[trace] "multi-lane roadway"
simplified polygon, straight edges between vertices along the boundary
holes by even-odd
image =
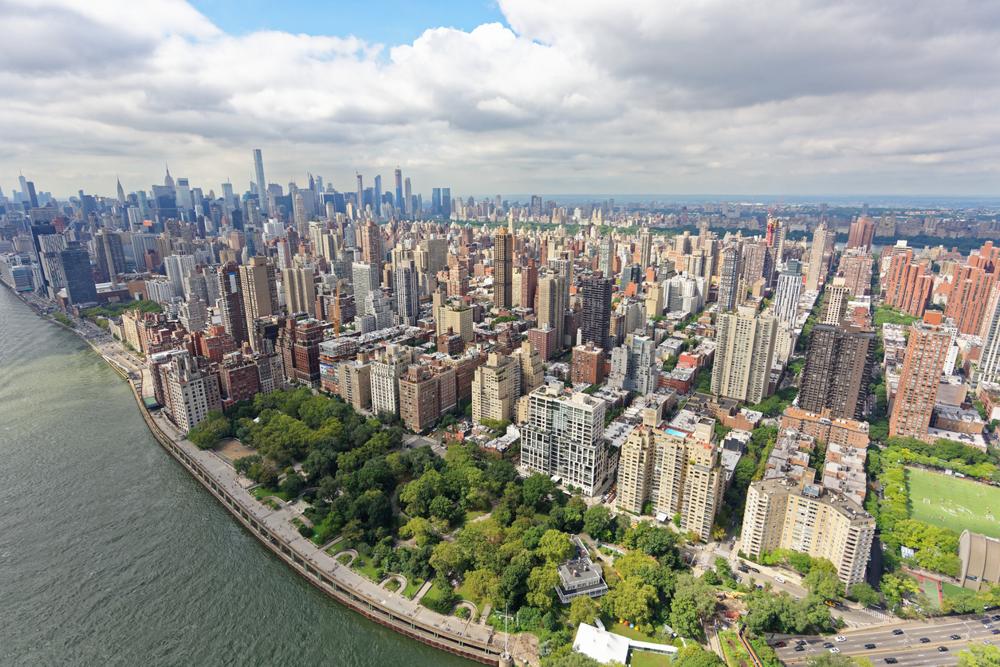
[[[1000,645],[1000,614],[958,616],[915,622],[903,622],[875,627],[844,631],[838,636],[793,636],[774,643],[779,658],[788,665],[804,664],[817,655],[834,652],[853,657],[866,657],[877,667],[884,665],[897,665],[901,667],[932,667],[956,664],[958,653],[970,645],[987,643]]]

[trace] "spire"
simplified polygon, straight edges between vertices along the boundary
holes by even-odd
[[[126,200],[125,193],[119,177],[116,174],[117,188],[117,195],[118,199],[121,204],[125,204]]]
[[[172,189],[174,188],[174,181],[169,171],[169,166],[165,163],[166,168],[166,172],[164,181],[164,185]]]

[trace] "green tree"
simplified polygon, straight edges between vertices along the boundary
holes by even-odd
[[[970,644],[966,650],[961,651],[958,655],[958,667],[995,667],[1000,666],[1000,647],[993,645],[982,645]]]
[[[230,436],[232,431],[232,425],[229,419],[220,412],[212,411],[200,422],[191,429],[188,434],[188,439],[201,449],[212,449],[224,438]]]
[[[699,638],[703,636],[702,622],[714,612],[717,601],[715,591],[704,582],[687,573],[678,577],[671,604],[670,619],[670,624],[677,633],[690,638]]]
[[[428,519],[421,517],[414,517],[401,527],[399,531],[400,536],[406,539],[413,538],[416,544],[421,547],[438,542],[438,535],[432,524]]]
[[[605,597],[602,603],[607,610],[616,617],[641,625],[648,625],[651,620],[657,601],[657,591],[652,585],[645,583],[640,577],[634,576],[620,580],[609,592]]]
[[[464,570],[467,565],[467,559],[461,548],[453,542],[444,541],[435,546],[429,561],[432,568],[440,575],[446,576],[455,575],[460,575]]]
[[[895,608],[899,606],[904,598],[915,595],[919,592],[919,588],[916,582],[911,578],[907,576],[898,574],[888,574],[882,577],[881,586],[881,591],[888,604]]]
[[[713,652],[707,650],[695,644],[689,644],[677,653],[676,657],[672,662],[672,667],[725,667],[725,663]]]
[[[466,574],[464,581],[465,587],[476,602],[481,604],[487,601],[495,605],[499,599],[500,581],[498,576],[494,572],[484,569],[477,569]]]
[[[547,562],[557,564],[570,559],[573,555],[576,549],[569,536],[555,529],[549,529],[542,536],[538,546],[537,551]]]
[[[880,603],[881,597],[877,591],[867,583],[862,582],[852,585],[850,591],[850,596],[863,606],[869,607],[874,606]]]
[[[606,541],[611,538],[611,532],[612,518],[609,509],[603,505],[594,505],[584,512],[583,530],[596,540]]]
[[[552,562],[545,565],[533,568],[527,580],[527,591],[526,600],[532,606],[545,611],[552,608],[556,587],[560,582],[556,565]]]
[[[804,587],[815,595],[828,600],[837,599],[843,595],[843,586],[838,577],[835,566],[829,561],[824,559],[815,559],[812,563],[808,572],[803,579]]]
[[[597,601],[588,596],[584,595],[575,598],[571,601],[569,609],[568,622],[572,627],[576,627],[583,623],[592,623],[598,616],[600,612],[600,607]]]

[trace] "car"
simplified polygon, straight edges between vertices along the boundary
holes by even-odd
[[[825,642],[823,645],[823,647],[828,649],[833,648],[834,648],[834,644],[830,642]]]
[[[783,648],[787,646],[787,643],[783,641],[778,641],[774,646],[777,648]]]
[[[802,652],[806,650],[804,646],[800,645],[798,646],[796,646],[794,650],[796,652]]]
[[[942,653],[944,652],[948,652],[949,650],[947,646],[937,646],[937,651]]]
[[[829,649],[829,652],[835,654],[840,653],[840,649],[838,647],[834,647]]]
[[[892,631],[892,634],[898,636],[898,635],[902,635],[904,634],[904,630],[899,628],[897,628]]]
[[[992,620],[995,621],[1000,621],[1000,614],[997,614],[992,616]]]
[[[864,648],[868,650],[872,650],[876,648],[876,644],[872,643],[864,644]]]
[[[925,644],[930,643],[931,640],[929,638],[925,637],[921,637],[919,640],[920,643]]]
[[[780,584],[784,584],[786,580],[783,577],[779,576],[775,576],[774,578],[776,582]]]
[[[837,642],[842,642],[847,641],[847,638],[845,636],[839,635],[835,638]]]
[[[754,573],[759,574],[760,572],[761,571],[757,568],[753,567],[749,567],[749,570]]]
[[[949,636],[951,640],[960,640],[961,638],[961,636],[957,634],[953,634]]]
[[[883,660],[887,664],[897,664],[898,660],[894,657],[888,657]]]
[[[986,623],[988,624],[984,624],[983,627],[985,629],[993,629],[993,625],[990,623]]]
[[[1000,634],[1000,629],[997,629],[995,628],[990,632],[995,635]]]
[[[796,645],[799,646],[805,646],[807,643],[807,641],[801,639],[796,641]]]

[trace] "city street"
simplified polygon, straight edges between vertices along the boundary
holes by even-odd
[[[795,636],[780,639],[788,645],[775,649],[780,659],[788,665],[804,664],[811,658],[830,651],[826,644],[832,644],[843,655],[869,658],[874,665],[895,664],[908,667],[917,667],[956,664],[958,653],[971,643],[987,643],[1000,644],[1000,615],[997,622],[982,623],[979,614],[922,621],[900,622],[867,629],[846,630],[841,633],[845,641],[836,641],[835,637]],[[795,650],[798,641],[804,641],[802,652]],[[888,657],[896,662],[885,662]],[[897,630],[902,630],[901,634],[893,634]]]

